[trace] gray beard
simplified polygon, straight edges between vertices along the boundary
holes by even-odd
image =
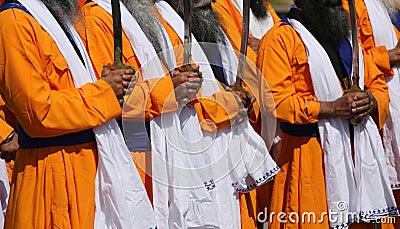
[[[398,11],[397,6],[400,6],[400,0],[382,0],[382,1],[384,4],[390,16],[390,17],[394,17],[397,12]]]
[[[66,22],[71,22],[69,23],[74,24],[80,16],[80,13],[78,3],[76,0],[41,0],[44,4],[58,21],[60,23],[64,26],[66,26]]]
[[[150,0],[122,0],[122,1],[128,10],[136,20],[148,39],[152,44],[157,53],[158,56],[161,60],[166,66],[166,59],[165,55],[166,47],[162,33],[162,26],[153,12],[151,12],[154,1]]]
[[[198,42],[205,42],[219,44],[225,44],[225,40],[224,33],[221,28],[218,19],[215,14],[210,4],[215,0],[201,0],[198,2],[193,4],[193,15],[192,19],[193,27],[192,32]],[[177,10],[179,15],[183,16],[183,1],[181,0]]]

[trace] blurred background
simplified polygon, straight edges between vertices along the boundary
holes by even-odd
[[[281,18],[288,12],[290,7],[293,3],[293,0],[270,0],[271,3],[273,7],[278,14]]]

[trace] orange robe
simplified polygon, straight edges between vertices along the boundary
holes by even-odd
[[[231,1],[232,0],[217,0],[211,4],[217,16],[221,26],[231,43],[233,48],[238,52],[240,52],[242,29],[242,15]],[[265,207],[268,205],[271,186],[272,186],[272,182],[270,182],[247,194],[240,194],[241,220],[243,229],[257,228],[257,214],[265,211]],[[261,128],[267,128],[264,126],[262,127],[261,119],[259,117],[259,105],[257,101],[254,105],[255,111],[248,117],[252,125],[259,134],[261,133]],[[275,25],[281,20],[268,1],[264,1],[264,4],[272,17]],[[247,57],[252,64],[256,64],[257,53],[248,45],[247,52]],[[257,83],[251,83],[245,88],[249,91],[252,91],[251,88],[259,87]],[[269,92],[257,92],[263,94],[269,94]],[[254,70],[255,73],[258,70]],[[254,90],[253,93],[257,93]]]
[[[355,3],[359,29],[358,27],[360,42],[361,40],[364,50],[371,55],[374,62],[381,71],[387,76],[393,76],[394,73],[392,68],[390,66],[390,62],[386,46],[376,46],[374,40],[372,26],[369,18],[368,11],[364,2],[364,0],[356,0]],[[396,203],[400,204],[400,191],[394,191],[394,195],[396,200]],[[400,32],[396,26],[392,25],[396,34],[397,38],[400,39]],[[348,9],[348,0],[344,0],[343,5],[345,9]],[[400,223],[396,223],[396,228],[400,228]],[[399,222],[400,218],[396,216],[396,221]],[[384,227],[387,227],[388,225],[383,224]]]
[[[9,136],[16,126],[16,122],[15,117],[9,110],[6,105],[3,99],[0,96],[0,142],[4,141],[8,136]],[[11,182],[12,173],[14,164],[13,160],[9,162],[6,162],[6,166],[9,180]]]
[[[112,89],[105,81],[100,80],[95,83],[88,83],[79,88],[75,88],[71,74],[66,62],[50,35],[42,28],[32,16],[19,9],[9,9],[0,13],[0,46],[2,50],[0,54],[0,92],[2,97],[28,135],[32,137],[53,137],[90,129],[100,125],[120,115],[120,106]],[[95,200],[95,189],[94,185],[97,161],[97,147],[95,141],[79,145],[21,149],[17,152],[11,187],[11,192],[7,211],[5,228],[93,228],[94,222]]]
[[[327,215],[323,215],[328,209],[326,201],[325,182],[323,159],[323,154],[319,139],[315,137],[296,137],[282,133],[280,153],[277,163],[282,170],[274,177],[270,211],[276,213],[273,217],[269,228],[275,229],[282,228],[330,228]],[[277,23],[261,41],[257,63],[270,87],[275,100],[277,118],[281,121],[293,124],[308,124],[318,122],[320,103],[315,98],[305,47],[297,32],[290,26],[283,23]],[[387,86],[383,75],[375,65],[370,56],[365,55],[365,85],[373,94],[377,101],[379,114],[379,129],[384,124],[387,117],[389,99]],[[300,215],[305,212],[315,212],[318,221],[323,216],[323,223],[310,224],[289,222],[281,225],[278,221],[277,216],[281,211],[288,216],[293,212]],[[308,113],[307,110],[306,101],[308,101]]]
[[[178,109],[178,104],[174,95],[174,89],[171,78],[166,70],[166,77],[162,78],[156,78],[144,81],[140,75],[137,83],[132,93],[127,99],[123,113],[124,120],[128,120],[136,122],[142,122],[158,116],[164,113],[174,111]],[[91,2],[82,7],[82,11],[85,21],[84,27],[79,26],[78,31],[87,48],[97,75],[100,75],[104,65],[112,65],[114,56],[113,49],[113,37],[112,18],[110,14],[95,3]],[[232,105],[226,106],[227,112],[223,111],[218,103],[223,104],[227,104],[234,99],[233,96],[227,93],[216,93],[211,100],[210,98],[199,99],[199,103],[195,103],[195,107],[198,112],[199,120],[205,130],[212,131],[216,128],[224,128],[230,124],[230,119],[236,116],[238,112],[238,106]],[[137,166],[150,200],[152,200],[151,158],[150,152],[131,152],[132,156]],[[132,66],[138,70],[141,66],[126,35],[123,32],[123,62],[127,65]],[[212,120],[213,123],[201,121],[206,120]],[[176,43],[176,39],[171,41]]]

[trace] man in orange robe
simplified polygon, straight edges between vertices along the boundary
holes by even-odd
[[[127,99],[123,113],[123,127],[127,144],[131,151],[132,156],[139,169],[140,174],[150,199],[152,201],[152,189],[150,144],[147,138],[147,133],[144,127],[144,122],[156,117],[164,113],[174,111],[178,109],[179,98],[198,92],[200,81],[191,81],[199,76],[195,73],[183,73],[176,76],[176,72],[171,76],[166,70],[166,76],[162,78],[156,78],[144,81],[139,74],[139,81]],[[96,73],[100,74],[104,64],[110,65],[113,61],[113,48],[112,17],[107,11],[94,2],[89,2],[82,9],[86,27],[78,30],[90,54]],[[237,116],[239,109],[238,105],[228,101],[236,101],[231,93],[224,92],[220,92],[215,94],[212,98],[198,98],[197,102],[193,105],[196,109],[201,122],[206,119],[210,119],[217,129],[225,128],[230,125],[230,120]],[[122,1],[135,18],[148,38],[152,43],[158,53],[163,52],[162,34],[155,15],[152,8],[149,8],[148,1],[128,1]],[[138,70],[142,67],[136,55],[125,33],[123,33],[123,53],[124,63],[133,67]],[[213,127],[207,126],[201,126],[209,131],[214,131]],[[186,86],[193,89],[192,83],[196,89],[195,91],[187,91]],[[176,39],[171,39],[174,47],[176,44]],[[161,55],[159,55],[162,63],[166,64]],[[184,52],[180,52],[177,47],[177,55]],[[189,84],[183,84],[191,78]],[[182,57],[177,56],[178,59]]]
[[[122,98],[126,85],[132,78],[133,71],[113,71],[94,83],[88,83],[79,88],[75,88],[71,71],[53,39],[29,13],[20,4],[16,3],[4,8],[0,14],[0,46],[3,50],[0,54],[0,93],[6,104],[15,115],[18,122],[18,129],[20,149],[17,151],[5,228],[93,228],[95,207],[95,179],[97,160],[97,147],[92,129],[118,116],[121,108],[117,98]],[[73,22],[78,8],[76,0],[63,1],[42,1],[60,23]]]
[[[275,100],[277,117],[279,121],[285,124],[285,129],[305,127],[317,123],[319,119],[334,117],[340,117],[344,118],[365,116],[369,113],[376,114],[378,128],[382,128],[388,114],[388,89],[383,75],[375,65],[370,56],[365,55],[365,86],[372,94],[371,100],[358,100],[350,93],[344,95],[334,102],[322,102],[316,100],[308,62],[308,58],[304,43],[294,28],[285,22],[280,22],[273,27],[261,41],[258,56],[257,64],[270,86]],[[319,137],[314,137],[303,132],[296,136],[292,133],[283,132],[279,157],[277,162],[281,170],[274,180],[270,210],[274,214],[270,228],[329,228],[329,221],[326,213],[328,209],[326,196],[323,154]],[[344,15],[341,6],[341,1],[327,5],[317,1],[305,0],[295,2],[302,10],[292,8],[287,17],[301,22],[323,46],[330,58],[338,78],[347,77],[347,73],[334,43],[330,43],[329,33],[343,40],[348,29],[347,19],[339,20],[339,12]],[[318,217],[319,223],[293,222],[280,223],[277,218],[285,221],[292,212],[300,216],[305,212],[313,212]],[[374,225],[359,225],[355,224],[350,227],[368,228]],[[369,104],[373,102],[374,111],[368,109],[364,103]],[[283,212],[287,218],[275,215]],[[308,2],[307,9],[301,7]],[[318,129],[308,131],[318,133]],[[311,8],[314,3],[314,12]],[[335,22],[335,26],[330,24]],[[366,98],[366,94],[361,97]]]
[[[247,51],[247,62],[256,63],[258,47],[260,40],[273,25],[279,22],[280,18],[272,7],[269,1],[250,0],[250,6],[249,41]],[[212,3],[212,7],[218,18],[220,24],[231,43],[233,48],[238,52],[240,52],[242,28],[242,22],[243,0],[217,0]],[[265,211],[265,207],[268,205],[271,186],[272,186],[272,181],[255,190],[246,195],[240,194],[241,211],[242,221],[242,228],[255,228],[258,214]],[[250,120],[256,131],[261,134],[261,128],[267,128],[268,124],[262,125],[258,110],[250,115]],[[271,152],[278,153],[278,147],[275,146],[271,148]],[[259,106],[257,101],[254,106],[257,110]],[[251,92],[255,85],[249,85]],[[253,72],[258,72],[255,68]],[[268,92],[264,92],[266,95]]]
[[[371,22],[368,9],[364,0],[355,0],[356,11],[358,20],[358,27],[360,41],[361,41],[365,51],[369,53],[377,67],[383,72],[388,79],[395,77],[393,67],[399,66],[400,62],[400,42],[393,48],[389,49],[384,45],[378,46],[375,44],[374,31]],[[399,6],[400,1],[394,0],[384,0],[385,10],[389,11],[392,20],[398,13],[397,5]],[[393,192],[398,205],[400,202],[400,192],[397,187],[398,179],[397,169],[393,168],[391,174],[395,177],[392,183],[394,190]],[[394,23],[389,25],[393,27],[397,40],[400,39],[400,30]],[[388,166],[395,167],[399,165],[393,159],[388,162]],[[348,10],[348,0],[343,0],[343,7]],[[398,103],[397,99],[391,98],[391,103]],[[396,222],[396,228],[400,228],[400,223]],[[398,147],[390,141],[391,147]],[[394,155],[391,155],[390,158],[398,158]],[[387,23],[383,20],[378,23]],[[389,31],[385,36],[389,36]],[[396,221],[400,219],[396,217]],[[397,149],[392,151],[398,151]]]

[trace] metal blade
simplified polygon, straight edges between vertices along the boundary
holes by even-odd
[[[350,0],[348,1],[349,5],[350,19],[351,25],[352,45],[352,68],[351,77],[352,85],[355,86],[353,85],[359,86],[359,54],[358,33],[358,24],[357,20],[356,9],[354,0]]]
[[[248,43],[249,31],[249,24],[250,4],[250,0],[243,0],[242,27],[242,32],[241,43],[239,60],[238,67],[236,82],[235,86],[239,88],[237,89],[242,89],[242,85],[241,85],[244,78],[243,76],[245,64],[246,64],[246,59]]]
[[[113,23],[114,41],[114,66],[122,66],[122,30],[121,17],[120,4],[119,0],[111,0],[112,12]]]
[[[184,61],[183,65],[190,65],[191,63],[191,58],[192,46],[191,48],[192,39],[191,35],[192,29],[192,0],[183,0],[184,2]]]

